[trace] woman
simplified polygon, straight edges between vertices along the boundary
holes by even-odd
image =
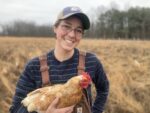
[[[53,84],[62,83],[64,83],[69,79],[75,75],[77,75],[77,71],[78,71],[77,67],[79,62],[79,50],[76,48],[83,36],[84,32],[84,30],[88,29],[90,27],[90,23],[89,19],[86,14],[82,12],[80,8],[76,7],[66,7],[59,14],[54,26],[54,33],[56,34],[56,38],[55,49],[47,53],[47,63],[50,68],[48,69],[50,78],[50,82]],[[10,108],[10,112],[13,113],[28,113],[25,107],[24,107],[20,104],[22,99],[31,91],[36,89],[42,86],[42,81],[40,69],[40,64],[39,57],[37,57],[28,62],[23,72],[18,81],[16,88],[16,92],[13,99],[12,107]],[[108,96],[109,84],[108,80],[104,71],[102,65],[98,59],[94,54],[90,53],[86,53],[85,60],[85,71],[89,73],[96,88],[97,94],[95,101],[96,102],[92,102],[91,95],[91,87],[88,87],[87,91],[87,95],[90,99],[90,102],[94,104],[91,107],[92,113],[102,113],[103,111],[104,105]],[[46,113],[75,113],[74,108],[75,110],[74,106],[72,106],[65,108],[57,109],[58,98],[56,98],[47,109]],[[77,113],[82,113],[81,111]]]

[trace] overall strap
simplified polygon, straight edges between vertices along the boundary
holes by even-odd
[[[83,74],[81,73],[85,71],[85,60],[86,52],[84,51],[80,51],[79,49],[79,57],[78,70],[78,75]],[[85,101],[85,103],[88,108],[88,109],[90,112],[91,113],[91,109],[90,108],[91,104],[88,94],[87,89],[84,89],[83,92],[83,97]]]
[[[79,61],[77,69],[78,69],[78,75],[83,74],[81,73],[85,71],[85,60],[86,52],[84,51],[79,51]]]
[[[43,55],[39,57],[40,63],[40,69],[42,80],[42,88],[44,85],[51,84],[50,82],[49,73],[49,68],[47,64],[47,56],[48,55],[44,54]]]

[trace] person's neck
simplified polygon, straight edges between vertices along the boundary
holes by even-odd
[[[74,49],[71,51],[66,51],[59,48],[55,47],[54,52],[55,58],[59,61],[61,62],[66,60],[72,57],[74,53]]]

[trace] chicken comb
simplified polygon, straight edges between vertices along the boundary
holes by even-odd
[[[89,73],[85,72],[82,72],[82,75],[86,78],[88,78],[86,79],[90,82],[89,83],[92,81],[90,76]]]

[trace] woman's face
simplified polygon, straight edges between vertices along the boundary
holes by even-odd
[[[56,35],[56,46],[60,49],[62,49],[66,51],[70,51],[74,49],[79,43],[83,35],[83,31],[84,33],[81,21],[78,18],[74,17],[70,17],[70,18],[63,20],[54,28],[54,31]]]

